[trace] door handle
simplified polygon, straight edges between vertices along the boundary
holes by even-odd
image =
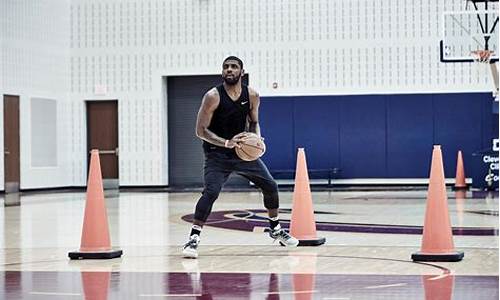
[[[99,150],[99,154],[115,154],[115,151],[113,150]]]
[[[99,150],[99,154],[115,154],[117,157],[119,154],[119,149],[118,147],[114,150]]]

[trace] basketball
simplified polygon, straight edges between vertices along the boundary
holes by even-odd
[[[257,159],[265,153],[266,147],[262,139],[258,135],[253,133],[249,133],[247,137],[240,143],[241,148],[236,147],[235,150],[239,158],[245,161],[252,161]]]

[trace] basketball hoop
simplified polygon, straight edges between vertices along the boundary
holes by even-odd
[[[473,58],[474,62],[481,63],[489,63],[492,56],[493,55],[493,51],[489,50],[474,50],[476,51],[471,51],[471,55]]]

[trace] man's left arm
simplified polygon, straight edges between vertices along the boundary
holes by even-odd
[[[257,135],[261,136],[260,132],[259,119],[259,112],[260,98],[258,93],[254,90],[250,88],[249,87],[250,106],[250,110],[248,118],[249,125],[248,130],[250,132],[256,133]]]

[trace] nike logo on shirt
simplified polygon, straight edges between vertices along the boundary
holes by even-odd
[[[244,101],[246,102],[241,102],[241,105],[245,105],[248,101]]]

